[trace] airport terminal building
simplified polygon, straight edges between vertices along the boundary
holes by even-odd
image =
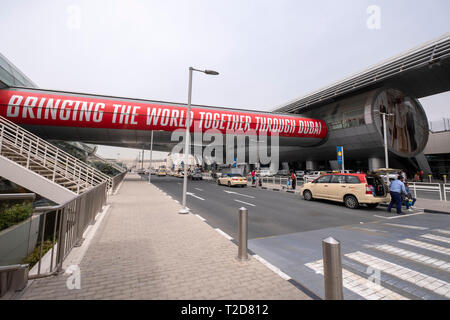
[[[448,138],[449,125],[443,132],[430,134],[430,126],[425,112],[418,99],[450,90],[450,34],[439,38],[379,64],[332,85],[278,107],[269,112],[263,112],[203,106],[192,106],[201,113],[201,107],[221,115],[225,113],[245,114],[245,120],[275,118],[284,126],[300,124],[310,126],[299,135],[293,136],[286,135],[280,139],[280,167],[274,170],[282,168],[316,170],[339,168],[336,159],[336,146],[344,146],[345,164],[348,169],[374,170],[385,166],[384,130],[386,130],[390,167],[405,169],[410,172],[422,170],[426,173],[442,174],[450,172],[450,145]],[[22,94],[21,108],[38,108],[38,101],[67,98],[79,102],[82,109],[84,103],[94,103],[108,107],[108,101],[146,105],[162,105],[182,115],[185,104],[115,97],[40,89],[5,57],[0,54],[0,94],[4,93],[0,102],[0,114],[8,119],[6,109],[12,100],[11,95],[15,93]],[[149,149],[150,128],[131,129],[129,122],[117,127],[102,128],[44,123],[33,122],[36,118],[34,113],[28,113],[24,109],[23,114],[29,117],[18,122],[16,118],[9,119],[44,139],[74,141],[115,146]],[[170,151],[170,130],[156,126],[153,150]],[[78,107],[68,103],[75,119]],[[386,114],[386,129],[383,124],[382,113]],[[95,122],[97,109],[92,113]]]

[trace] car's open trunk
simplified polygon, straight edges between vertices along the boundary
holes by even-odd
[[[377,197],[385,197],[387,194],[387,187],[382,178],[377,175],[368,175],[366,176],[367,182],[368,184],[373,186],[375,190],[375,192],[374,196]]]

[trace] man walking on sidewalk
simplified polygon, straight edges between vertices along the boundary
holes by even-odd
[[[397,180],[392,181],[392,182],[389,188],[390,189],[391,201],[387,209],[388,212],[391,212],[391,210],[394,204],[395,204],[397,210],[397,214],[402,214],[402,193],[406,195],[406,191],[405,186],[403,182],[403,178],[404,177],[400,176]]]

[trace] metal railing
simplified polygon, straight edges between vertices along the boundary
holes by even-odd
[[[118,164],[114,162],[99,156],[100,155],[95,154],[90,156],[91,157],[98,160],[108,164],[112,166],[113,168],[122,173],[127,171],[127,169],[118,165]]]
[[[443,184],[443,188],[444,200],[447,201],[447,193],[450,193],[450,184]]]
[[[263,184],[265,183],[267,184],[271,184],[275,186],[277,186],[278,185],[280,189],[286,188],[287,189],[291,187],[292,187],[291,180],[287,177],[277,177],[274,176],[270,177],[262,177],[260,178]],[[296,181],[296,186],[300,186],[304,184],[304,182],[303,178],[297,178]],[[288,184],[288,179],[290,182],[289,186]],[[248,181],[251,181],[251,177],[249,178],[250,180]]]
[[[8,158],[7,154],[11,157],[15,157],[15,162],[43,176],[45,171],[46,178],[56,183],[62,178],[66,182],[72,182],[77,188],[73,191],[78,194],[89,188],[100,184],[107,180],[108,188],[112,188],[113,184],[112,179],[105,174],[82,161],[33,134],[3,117],[0,116],[0,154],[4,155]]]
[[[95,223],[95,216],[102,211],[103,207],[106,203],[108,187],[105,181],[62,205],[36,208],[33,216],[39,216],[42,222],[40,225],[39,236],[39,259],[36,272],[30,272],[29,279],[39,278],[49,276],[61,272],[64,259],[68,256],[73,247],[81,245],[83,238],[83,234],[89,225]],[[50,264],[45,272],[42,272],[42,263],[44,255],[44,245],[45,241],[51,241],[50,258]],[[51,220],[53,223],[46,223]]]
[[[442,120],[430,121],[429,124],[430,131],[431,131],[434,133],[441,132],[450,131],[450,119],[448,118],[443,118]]]
[[[418,191],[427,192],[432,192],[439,193],[439,197],[441,202],[443,200],[441,184],[439,183],[427,183],[423,182],[419,183],[415,182],[411,182],[410,184],[409,182],[409,188],[412,193],[413,193],[415,198],[417,198],[417,193]]]
[[[127,173],[127,171],[125,171],[118,174],[112,178],[112,192],[114,192],[118,187],[123,180],[125,176]]]

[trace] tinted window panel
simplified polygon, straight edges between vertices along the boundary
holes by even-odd
[[[331,178],[331,176],[323,176],[317,179],[317,183],[329,183]]]
[[[352,184],[357,184],[361,183],[358,177],[356,176],[352,176],[348,175],[350,176],[346,176],[346,179],[347,183]]]
[[[346,183],[346,177],[342,175],[333,175],[333,177],[331,179],[331,183]]]

